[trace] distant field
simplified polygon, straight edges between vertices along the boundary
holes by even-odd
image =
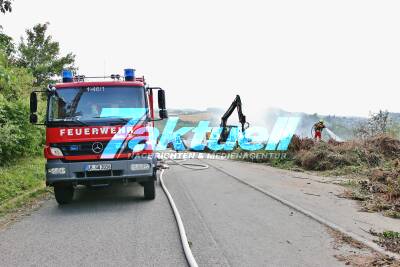
[[[204,113],[184,114],[180,114],[179,117],[181,121],[184,121],[192,123],[196,123],[203,120],[210,120],[210,121],[214,119],[214,115],[208,112],[204,112]]]

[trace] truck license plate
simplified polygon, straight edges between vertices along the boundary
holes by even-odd
[[[86,171],[106,171],[111,170],[111,164],[88,164],[90,165],[86,165],[85,170]]]

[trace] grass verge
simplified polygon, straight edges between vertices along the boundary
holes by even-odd
[[[376,232],[372,230],[369,230],[371,234],[378,237],[379,239],[375,242],[387,250],[392,251],[390,252],[400,253],[400,234],[399,232],[391,231],[386,231],[379,233]]]
[[[20,160],[17,164],[4,167],[0,167],[0,216],[10,212],[20,207],[47,192],[44,182],[45,175],[44,170],[45,159],[38,157],[28,158]]]

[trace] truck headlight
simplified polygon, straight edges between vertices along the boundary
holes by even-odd
[[[60,148],[52,147],[50,147],[50,151],[52,155],[57,156],[63,156],[63,154]]]
[[[131,164],[130,167],[131,171],[145,170],[149,170],[150,168],[150,164]]]
[[[48,173],[55,175],[59,175],[64,174],[66,173],[66,169],[63,167],[59,168],[50,168],[48,169]]]

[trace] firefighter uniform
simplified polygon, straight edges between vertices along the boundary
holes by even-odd
[[[314,127],[315,133],[314,139],[315,138],[317,140],[321,140],[322,135],[321,134],[323,129],[327,127],[325,126],[323,121],[318,121],[320,122],[315,123],[313,127]]]

